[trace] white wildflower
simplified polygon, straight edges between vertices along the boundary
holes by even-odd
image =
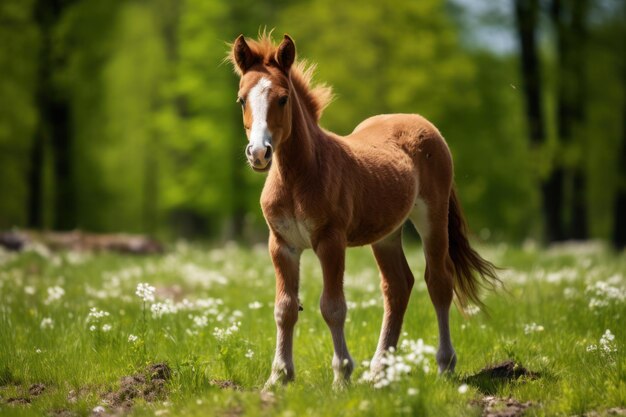
[[[417,388],[409,387],[407,391],[407,395],[412,396],[414,396],[418,394],[419,390]]]
[[[599,340],[599,345],[591,344],[586,347],[586,352],[594,352],[599,351],[602,356],[609,359],[613,359],[612,355],[618,351],[617,346],[615,342],[615,335],[607,328],[604,333]]]
[[[606,307],[615,302],[622,302],[626,301],[626,288],[617,286],[624,280],[621,275],[616,274],[608,278],[607,281],[598,281],[586,287],[586,293],[591,296],[588,306],[592,309]]]
[[[435,356],[436,349],[432,346],[424,344],[423,339],[413,340],[405,340],[402,341],[397,353],[395,348],[390,348],[389,350],[381,360],[382,368],[379,372],[374,372],[366,371],[361,378],[361,382],[372,382],[374,388],[380,389],[400,380],[414,369],[420,369],[425,373],[430,373],[429,356]]]
[[[461,394],[465,394],[469,390],[469,386],[467,384],[463,384],[458,387],[458,392]]]
[[[600,339],[599,343],[601,349],[604,354],[609,354],[617,352],[617,348],[614,342],[615,336],[608,328]]]
[[[45,304],[49,304],[53,302],[62,298],[65,293],[65,291],[62,287],[56,286],[52,287],[47,288],[48,297],[44,302]]]
[[[92,307],[89,312],[87,318],[87,322],[92,322],[97,321],[102,318],[110,316],[109,312],[103,310],[99,310],[95,307]]]
[[[106,412],[106,409],[102,406],[97,406],[93,408],[92,413],[98,415]]]
[[[33,286],[25,286],[24,288],[24,292],[29,295],[34,295],[36,291],[35,287]]]
[[[575,288],[571,287],[566,287],[563,292],[565,298],[570,299],[572,299],[576,297],[577,295],[577,291]]]
[[[109,332],[112,328],[113,327],[109,324],[104,324],[101,329],[102,329],[103,332]]]
[[[464,310],[466,314],[471,316],[474,315],[478,314],[480,311],[480,307],[479,307],[475,305],[468,305]]]
[[[91,325],[89,328],[89,331],[93,332],[96,331],[97,327],[95,325]]]
[[[170,299],[161,302],[153,303],[150,308],[153,318],[160,318],[165,315],[170,314],[175,314],[178,310],[178,306],[174,304]]]
[[[249,359],[253,358],[254,354],[254,352],[250,349],[248,349],[245,355],[245,357]]]
[[[258,301],[254,301],[254,302],[248,304],[249,309],[253,310],[260,309],[263,305],[262,303]]]
[[[213,283],[223,285],[228,284],[228,279],[218,271],[209,270],[192,263],[186,263],[184,264],[175,266],[177,270],[188,283],[194,285],[201,285],[206,288],[210,287]]]
[[[227,338],[238,331],[241,324],[241,322],[235,322],[230,326],[226,328],[221,328],[215,327],[213,332],[213,336],[217,339],[219,340],[223,340]]]
[[[54,328],[54,324],[53,320],[49,317],[42,319],[40,326],[41,329],[50,329]]]
[[[139,283],[136,288],[136,295],[145,302],[153,302],[155,299],[155,287],[152,286],[147,283]]]
[[[194,323],[194,327],[203,328],[207,326],[208,324],[208,317],[206,316],[192,316],[193,321]]]
[[[527,335],[533,333],[540,332],[544,331],[544,327],[533,322],[534,323],[528,324],[527,323],[524,327],[524,333]]]
[[[131,343],[135,343],[138,339],[139,338],[135,335],[131,334],[129,334],[128,338],[128,342]]]

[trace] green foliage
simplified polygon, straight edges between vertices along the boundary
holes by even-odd
[[[0,8],[0,228],[28,226],[27,208],[32,188],[29,178],[35,129],[41,119],[37,105],[41,45],[49,45],[54,64],[53,85],[67,99],[70,107],[72,168],[77,227],[97,231],[131,231],[173,235],[231,238],[245,236],[255,240],[266,232],[257,201],[264,179],[247,168],[243,152],[245,140],[239,107],[234,103],[238,81],[224,60],[228,43],[241,33],[254,38],[259,29],[276,27],[277,36],[288,31],[296,40],[299,56],[319,65],[317,79],[333,86],[337,97],[322,118],[323,127],[347,135],[362,119],[379,113],[414,112],[426,116],[441,130],[453,151],[458,189],[472,229],[484,238],[513,239],[540,235],[538,183],[556,163],[586,164],[589,184],[588,200],[593,236],[605,237],[610,233],[612,200],[620,180],[613,171],[618,159],[614,151],[620,142],[624,82],[620,77],[619,33],[623,33],[623,19],[608,6],[594,6],[589,53],[589,98],[587,122],[577,131],[577,142],[563,150],[554,135],[543,149],[529,149],[524,121],[523,98],[515,53],[476,49],[465,37],[491,23],[465,18],[462,7],[443,0],[389,3],[366,0],[344,3],[329,0],[285,2],[176,0],[134,1],[78,0],[66,3],[48,38],[36,24],[34,2],[8,0]],[[45,226],[52,227],[55,185],[52,144],[44,143],[42,209]],[[550,110],[557,74],[546,50],[546,95]],[[548,131],[554,132],[555,120],[549,119]]]
[[[37,64],[36,66],[39,43],[37,29],[31,17],[33,1],[11,0],[0,3],[0,78],[0,228],[5,228],[15,224],[26,224],[27,189],[26,180],[28,174],[29,154],[37,118],[35,103]]]

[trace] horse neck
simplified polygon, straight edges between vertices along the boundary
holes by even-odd
[[[315,170],[317,165],[316,160],[320,145],[326,136],[317,123],[316,116],[303,104],[303,93],[290,81],[292,95],[291,99],[292,119],[291,133],[279,151],[275,154],[277,164],[282,177],[286,179],[295,179],[303,175],[310,176]]]

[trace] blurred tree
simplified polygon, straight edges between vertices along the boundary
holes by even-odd
[[[264,26],[294,35],[300,57],[309,57],[319,65],[319,79],[335,86],[337,98],[324,115],[322,125],[344,135],[367,116],[388,112],[421,112],[439,127],[454,153],[457,184],[472,227],[483,237],[522,239],[540,229],[535,213],[540,209],[552,236],[565,236],[560,219],[577,217],[582,210],[560,206],[563,197],[582,199],[591,236],[607,237],[612,233],[614,197],[619,184],[617,147],[623,136],[623,102],[622,49],[624,4],[606,0],[561,2],[564,48],[552,50],[538,43],[540,29],[537,7],[558,1],[516,0],[505,4],[532,8],[518,11],[518,39],[523,35],[521,72],[516,71],[516,50],[472,43],[471,39],[491,37],[471,36],[498,22],[501,31],[510,31],[515,9],[489,3],[479,7],[491,16],[491,23],[466,17],[477,9],[477,3],[458,0],[429,0],[390,3],[369,0],[341,3],[330,0],[308,1],[138,0],[54,0],[50,2],[6,0],[0,4],[0,95],[0,226],[78,227],[96,231],[122,230],[167,233],[185,236],[258,239],[266,233],[258,202],[264,176],[253,173],[244,162],[245,139],[239,106],[234,103],[238,79],[222,61],[229,42],[241,33],[252,37]],[[526,112],[523,99],[516,87],[518,74],[525,78]],[[570,184],[586,182],[580,194]],[[573,9],[578,4],[589,7],[581,8],[575,20]],[[573,33],[583,25],[589,36]],[[584,38],[589,47],[574,51]],[[562,185],[551,183],[560,171]],[[531,148],[523,128],[525,115]],[[557,117],[559,108],[567,117]],[[557,147],[557,137],[565,146]]]
[[[0,213],[0,228],[6,228],[28,224],[29,185],[28,174],[30,170],[31,148],[33,134],[37,120],[35,97],[35,81],[37,77],[37,53],[39,46],[39,39],[37,26],[33,20],[34,0],[5,0],[0,3]]]
[[[584,136],[575,132],[583,132],[587,102],[585,70],[587,32],[586,21],[589,6],[587,0],[551,0],[551,18],[555,28],[557,61],[558,62],[556,70],[559,75],[556,80],[557,84],[557,133],[561,151],[565,160],[555,166],[553,173],[559,180],[559,188],[563,188],[563,181],[569,180],[569,198],[566,204],[570,216],[564,216],[562,212],[560,217],[566,219],[563,238],[583,240],[588,237],[586,189],[587,190],[586,172],[583,160],[584,152]],[[565,190],[556,188],[554,192],[562,195]]]
[[[611,10],[610,17],[602,32],[604,36],[599,39],[601,45],[609,45],[609,50],[613,58],[611,62],[618,78],[618,84],[621,80],[621,89],[614,89],[613,92],[621,90],[621,117],[618,116],[616,124],[621,131],[615,134],[621,136],[621,143],[618,147],[616,182],[615,189],[616,193],[613,208],[614,227],[611,236],[614,246],[619,249],[626,249],[626,57],[623,52],[624,42],[626,38],[626,3],[622,2],[615,11]],[[603,96],[606,97],[607,91],[603,88]]]
[[[42,173],[44,158],[44,146],[49,146],[52,153],[55,193],[53,227],[59,230],[67,230],[76,227],[75,187],[72,154],[73,139],[71,127],[69,93],[59,76],[67,62],[66,51],[61,48],[56,40],[56,31],[63,14],[72,4],[72,0],[38,0],[34,7],[35,20],[39,28],[41,41],[39,51],[36,99],[39,117],[31,152],[31,172],[29,176],[30,190],[29,215],[29,227],[42,228],[42,208],[44,207],[42,199]]]
[[[531,146],[536,153],[550,152],[547,142],[546,124],[543,106],[543,92],[545,87],[542,82],[537,36],[539,29],[539,0],[515,0],[515,10],[517,34],[519,42],[521,71],[525,96],[527,128]],[[540,168],[540,184],[542,201],[543,223],[545,237],[548,242],[562,240],[565,236],[562,221],[563,203],[562,199],[563,185],[563,175],[561,170],[554,167],[554,158],[549,156],[546,166]]]
[[[623,119],[623,133],[622,142],[620,148],[618,168],[619,170],[619,179],[614,207],[615,206],[614,216],[615,222],[614,231],[612,237],[614,246],[617,248],[622,249],[626,247],[626,165],[626,96],[622,107]],[[624,85],[626,85],[626,65],[623,69],[624,79]]]

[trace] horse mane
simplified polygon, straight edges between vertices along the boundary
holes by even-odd
[[[314,84],[312,80],[315,72],[316,64],[310,64],[305,60],[297,59],[292,66],[289,73],[290,78],[294,86],[298,93],[303,105],[314,115],[317,121],[319,121],[325,108],[329,105],[333,98],[332,88],[326,84]],[[275,57],[278,46],[274,44],[272,37],[272,31],[263,30],[259,32],[258,39],[246,39],[246,42],[252,51],[264,65],[278,67]],[[237,75],[242,76],[242,72],[236,64],[234,53],[233,44],[230,44],[230,50],[226,58],[226,60],[232,63],[234,70]]]

